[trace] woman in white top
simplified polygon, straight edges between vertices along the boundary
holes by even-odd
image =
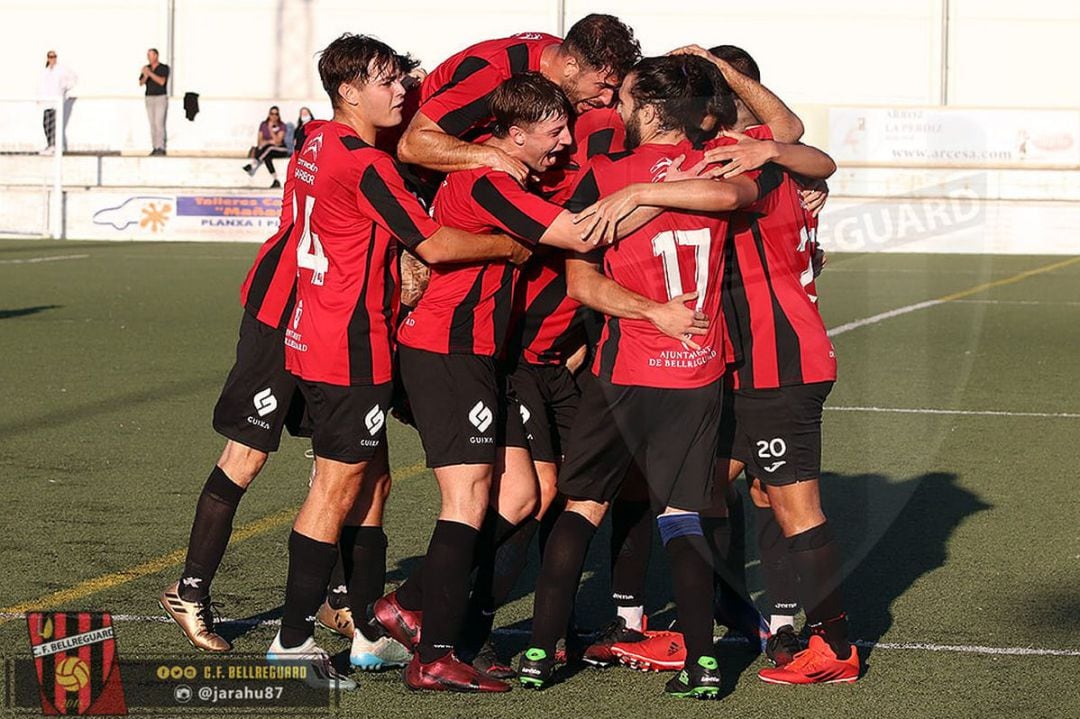
[[[40,154],[53,154],[55,143],[56,108],[58,99],[64,99],[66,108],[67,93],[74,87],[76,80],[75,74],[65,66],[57,65],[57,53],[49,49],[45,66],[40,76],[39,85],[39,96],[46,106],[43,113],[43,127],[47,142],[46,148]]]

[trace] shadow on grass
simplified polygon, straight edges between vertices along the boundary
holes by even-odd
[[[865,661],[872,652],[872,646],[893,626],[892,604],[920,578],[944,565],[948,555],[948,544],[953,533],[967,518],[992,507],[958,483],[958,475],[951,473],[929,473],[897,481],[881,474],[822,474],[822,503],[844,551],[844,602],[851,620],[852,637],[871,647],[860,650]],[[576,603],[576,620],[579,627],[594,628],[605,624],[615,613],[611,598],[609,557],[610,535],[609,521],[605,523],[592,541]],[[666,555],[655,538],[649,571],[647,607],[651,610],[649,621],[652,628],[665,628],[676,615],[670,604],[670,580]],[[718,657],[732,682],[754,662],[755,652],[745,645],[725,642],[718,644]],[[525,620],[507,626],[498,638],[499,649],[508,657],[525,649],[531,621]],[[511,602],[531,594],[538,571],[537,549],[533,549],[524,575],[515,588]],[[747,522],[748,583],[755,594],[763,585],[757,572],[753,522]]]
[[[823,505],[844,547],[844,599],[850,618],[853,637],[864,642],[863,659],[868,658],[876,644],[893,625],[892,604],[923,576],[943,566],[948,558],[948,545],[953,532],[968,518],[993,507],[975,494],[958,484],[958,474],[935,472],[897,482],[878,474],[854,475],[825,474],[822,479]]]
[[[61,305],[44,305],[13,309],[0,309],[0,320],[15,318],[33,315],[50,310],[61,308]]]

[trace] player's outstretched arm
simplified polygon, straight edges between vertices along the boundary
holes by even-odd
[[[419,165],[434,170],[446,173],[483,167],[488,167],[506,172],[522,183],[526,181],[529,171],[525,165],[497,148],[488,145],[465,142],[447,133],[437,124],[419,111],[413,118],[398,143],[398,157],[402,162]]]
[[[648,320],[664,334],[683,343],[691,349],[701,349],[692,339],[692,335],[706,335],[709,324],[708,318],[703,314],[685,305],[697,297],[697,292],[685,293],[665,303],[656,302],[623,287],[603,274],[593,260],[581,258],[568,258],[566,264],[567,293],[569,297],[591,308],[608,315],[628,319]]]
[[[740,72],[727,62],[713,55],[705,49],[696,45],[689,45],[674,50],[669,54],[690,54],[697,55],[711,62],[718,68],[733,91],[762,123],[768,125],[776,139],[783,142],[794,142],[800,139],[804,132],[804,126],[800,118],[777,96],[759,82]]]
[[[442,227],[414,248],[415,253],[427,264],[441,264],[475,262],[490,260],[503,260],[519,265],[528,260],[532,253],[530,249],[507,235],[499,234],[475,234],[446,226]]]
[[[706,151],[704,157],[709,162],[727,162],[720,176],[724,178],[736,177],[746,171],[759,168],[769,162],[779,165],[792,172],[808,179],[828,179],[836,170],[836,164],[829,155],[814,147],[797,143],[785,143],[773,140],[759,140],[744,134],[732,131],[723,131],[721,135],[737,140],[735,144],[716,146]]]
[[[705,212],[721,212],[735,210],[752,204],[758,197],[758,185],[747,177],[737,177],[730,180],[719,181],[706,178],[654,183],[634,183],[604,198],[575,216],[583,239],[601,244],[606,244],[639,228],[665,209]]]

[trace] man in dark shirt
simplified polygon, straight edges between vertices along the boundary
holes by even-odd
[[[167,84],[170,73],[170,69],[168,65],[159,62],[159,54],[157,49],[152,48],[147,51],[148,64],[143,66],[138,83],[145,87],[145,102],[150,126],[153,148],[151,156],[166,155],[166,120],[168,104]]]

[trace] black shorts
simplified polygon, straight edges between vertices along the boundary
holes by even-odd
[[[293,436],[311,436],[304,428],[304,400],[298,389],[296,378],[285,369],[283,331],[263,323],[245,311],[240,324],[235,363],[230,371],[213,412],[213,426],[216,431],[231,440],[266,453],[278,450],[283,428],[287,427]]]
[[[420,435],[429,468],[468,464],[495,464],[497,446],[505,446],[506,425],[516,418],[508,416],[495,361],[490,357],[467,354],[441,354],[399,345],[398,355],[403,383],[415,423]]]
[[[514,427],[508,422],[506,437],[508,446],[522,446],[530,449],[534,461],[560,463],[578,409],[581,392],[574,375],[563,365],[532,365],[520,360],[509,371],[506,381],[507,395],[510,406],[508,415],[512,413],[516,406],[524,426],[524,444],[516,441]]]
[[[666,389],[617,385],[588,375],[582,377],[582,395],[558,482],[558,489],[572,499],[608,502],[617,496],[629,469],[635,464],[645,477],[653,505],[695,511],[710,507],[720,416],[721,397],[719,381],[696,389]]]
[[[832,381],[762,390],[735,390],[725,416],[719,454],[745,463],[748,476],[757,478],[767,485],[780,486],[821,477],[821,428],[823,405],[832,387]]]
[[[317,457],[352,464],[368,461],[374,458],[385,441],[385,426],[389,413],[393,391],[391,382],[376,385],[342,386],[296,379],[305,399],[312,427],[312,449]]]

